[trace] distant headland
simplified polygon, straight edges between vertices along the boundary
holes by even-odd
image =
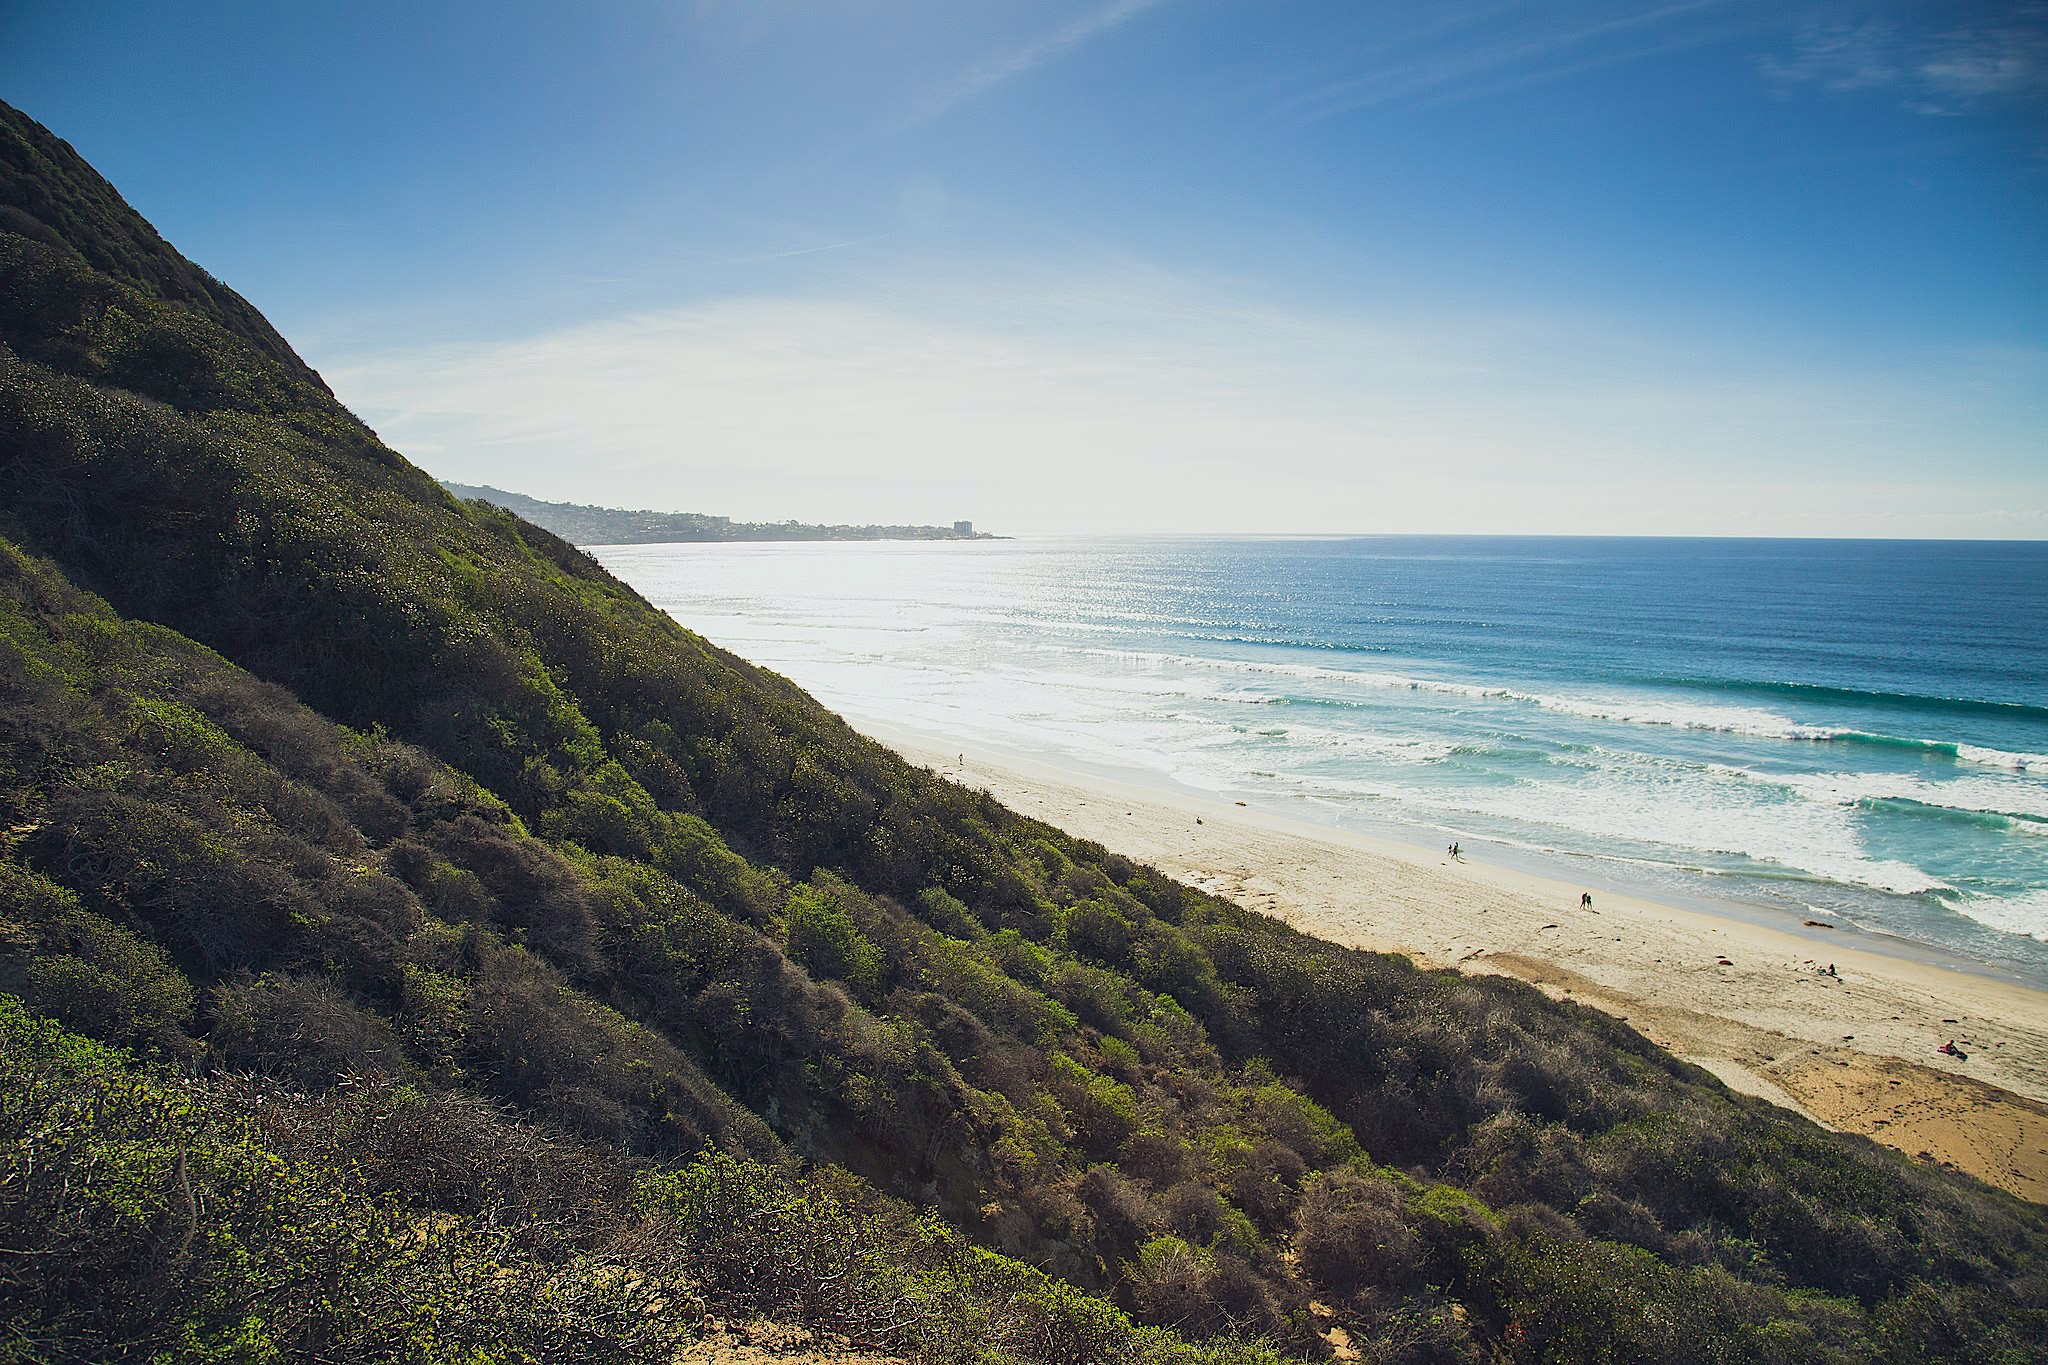
[[[546,501],[489,486],[472,486],[441,480],[443,487],[458,497],[491,502],[577,545],[636,544],[684,542],[909,540],[932,541],[1005,539],[987,532],[976,532],[971,521],[957,521],[950,526],[888,525],[820,525],[795,522],[763,523],[736,522],[727,517],[696,513],[621,509]]]

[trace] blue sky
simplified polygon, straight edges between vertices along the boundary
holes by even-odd
[[[436,474],[559,498],[780,519],[952,521],[1036,531],[1465,531],[2048,536],[2048,5],[1725,0],[1381,3],[1286,0],[704,0],[663,4],[267,6],[13,2],[0,11],[0,94],[69,139],[184,251],[251,297],[388,441]]]

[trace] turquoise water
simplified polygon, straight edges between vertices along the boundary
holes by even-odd
[[[1572,874],[1856,924],[2048,982],[2048,545],[2036,543],[1546,539],[1397,537],[1346,539],[1054,540],[965,543],[606,547],[599,558],[655,602],[723,646],[786,674],[837,710],[1181,784],[1322,821],[1402,834],[1429,846],[1457,839]]]

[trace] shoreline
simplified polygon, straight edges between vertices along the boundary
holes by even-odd
[[[1610,872],[1586,887],[1492,859],[1492,846],[1472,849],[1454,863],[1444,852],[1101,770],[1085,769],[850,714],[847,722],[915,764],[992,795],[1019,812],[1158,867],[1167,874],[1345,946],[1407,954],[1421,966],[1508,975],[1614,1015],[1731,1087],[1920,1157],[1957,1167],[2036,1203],[2048,1203],[2048,990],[1941,962],[1904,939],[1875,948],[1853,929],[1784,929],[1761,922],[1761,907],[1679,905],[1624,892]],[[1951,1038],[1969,1059],[1958,1061],[1937,1051]]]

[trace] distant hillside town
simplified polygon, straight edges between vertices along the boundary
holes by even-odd
[[[698,513],[619,509],[546,501],[488,486],[470,486],[443,480],[441,484],[457,497],[493,503],[577,545],[673,543],[678,542],[922,540],[933,541],[1003,539],[988,532],[976,532],[971,520],[958,520],[949,527],[928,525],[817,525],[790,521],[775,523],[736,522],[726,517]]]

